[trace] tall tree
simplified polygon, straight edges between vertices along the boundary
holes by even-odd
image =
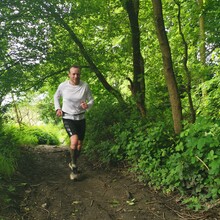
[[[191,75],[190,71],[188,67],[188,45],[185,38],[182,28],[181,17],[181,3],[177,0],[175,0],[176,5],[177,3],[178,9],[178,22],[179,32],[181,36],[182,41],[184,49],[183,62],[183,67],[185,71],[186,75],[187,81],[186,91],[188,96],[189,107],[191,115],[191,122],[194,123],[196,119],[196,114],[193,103],[192,99],[191,88]]]
[[[129,80],[131,84],[130,88],[133,96],[140,111],[143,117],[146,116],[145,97],[145,88],[144,67],[144,61],[141,53],[140,38],[140,31],[138,18],[139,12],[139,0],[121,0],[122,3],[128,14],[130,25],[132,38],[133,58],[133,81]]]
[[[175,133],[178,134],[181,132],[182,128],[182,110],[180,97],[178,91],[177,84],[173,68],[171,53],[169,44],[168,39],[166,33],[163,16],[161,0],[152,0],[154,17],[155,25],[159,42],[162,54],[165,78],[168,90],[171,106]]]

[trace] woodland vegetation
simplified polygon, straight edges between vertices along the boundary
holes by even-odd
[[[220,202],[220,103],[219,99],[220,91],[220,22],[220,0],[196,0],[192,1],[180,0],[65,0],[0,0],[0,43],[1,47],[0,60],[0,180],[14,174],[19,160],[20,148],[40,144],[62,145],[67,143],[66,133],[62,130],[62,121],[54,116],[53,95],[59,83],[67,79],[67,71],[72,64],[79,64],[82,68],[82,80],[88,82],[95,98],[95,105],[87,114],[87,132],[84,153],[101,165],[107,166],[125,163],[129,165],[131,172],[135,172],[138,178],[157,190],[161,190],[165,193],[177,192],[182,195],[182,202],[195,210],[208,209]]]

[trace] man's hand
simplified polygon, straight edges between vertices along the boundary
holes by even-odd
[[[62,116],[62,110],[61,109],[57,109],[56,111],[56,115],[59,117]]]
[[[85,111],[88,107],[88,104],[84,101],[82,101],[80,105]]]

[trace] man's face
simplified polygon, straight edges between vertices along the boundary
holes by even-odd
[[[70,70],[69,75],[70,81],[73,83],[71,84],[78,85],[79,84],[80,78],[80,69],[78,68],[72,67]]]

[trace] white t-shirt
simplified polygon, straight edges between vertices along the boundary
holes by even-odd
[[[55,110],[60,109],[65,113],[63,117],[64,118],[72,119],[75,120],[79,120],[84,118],[84,114],[81,114],[85,112],[85,111],[80,105],[82,101],[86,101],[88,105],[88,110],[93,105],[94,101],[92,94],[88,85],[88,84],[80,80],[80,81],[79,85],[73,85],[68,81],[66,81],[60,84],[54,96],[54,102]],[[63,101],[62,105],[61,109],[60,100],[61,96]]]

